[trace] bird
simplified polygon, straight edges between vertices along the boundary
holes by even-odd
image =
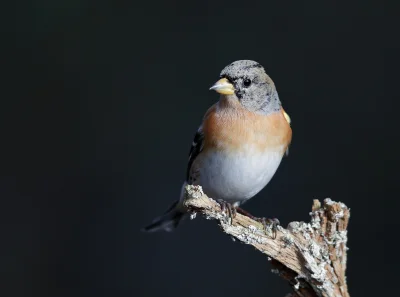
[[[206,195],[220,202],[223,210],[228,209],[230,216],[242,204],[257,194],[269,183],[279,166],[284,155],[287,155],[292,138],[291,119],[282,107],[275,85],[271,78],[267,75],[263,66],[257,62],[250,60],[238,60],[229,64],[221,71],[219,79],[210,89],[220,94],[219,100],[208,109],[199,128],[195,134],[189,154],[185,180],[182,186],[180,196],[162,215],[156,218],[147,226],[141,230],[148,232],[174,230],[189,213],[183,204],[186,185],[200,185]]]

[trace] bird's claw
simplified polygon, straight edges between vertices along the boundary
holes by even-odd
[[[262,217],[264,218],[256,218],[256,220],[262,224],[266,235],[268,235],[272,233],[272,239],[276,239],[277,231],[277,226],[281,225],[280,224],[279,220],[275,218],[271,219],[267,218]]]
[[[224,215],[227,223],[232,224],[233,218],[235,218],[237,213],[236,208],[231,204],[221,199],[219,199],[218,202],[219,203],[221,207],[221,211]]]

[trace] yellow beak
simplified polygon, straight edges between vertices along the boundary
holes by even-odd
[[[221,94],[227,95],[231,95],[234,94],[235,90],[233,85],[225,78],[223,78],[219,80],[209,89],[212,90],[213,90]]]

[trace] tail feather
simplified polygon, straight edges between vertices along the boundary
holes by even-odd
[[[187,215],[179,209],[178,205],[179,201],[176,201],[175,203],[171,205],[167,211],[162,215],[154,219],[151,224],[150,224],[142,229],[142,231],[147,232],[154,232],[162,230],[167,231],[169,232],[174,230],[184,218]]]

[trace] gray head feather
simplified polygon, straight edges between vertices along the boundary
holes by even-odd
[[[228,79],[235,86],[235,94],[237,98],[244,107],[251,111],[263,114],[267,114],[281,110],[281,104],[274,84],[272,80],[265,72],[264,68],[257,62],[249,60],[238,60],[225,67],[219,75]]]

